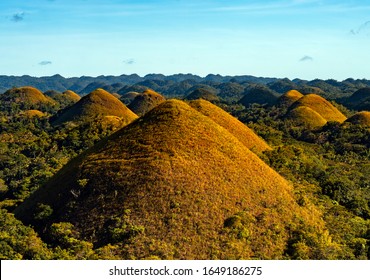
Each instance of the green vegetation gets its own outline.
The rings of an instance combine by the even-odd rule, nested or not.
[[[2,259],[370,259],[370,133],[368,112],[349,111],[345,107],[313,94],[302,96],[294,89],[271,102],[256,103],[239,104],[238,99],[223,92],[221,96],[231,99],[217,101],[219,107],[204,100],[189,101],[167,100],[148,90],[144,94],[159,102],[146,107],[139,119],[113,95],[100,89],[79,100],[71,93],[49,93],[54,102],[37,90],[26,87],[9,91],[0,98],[0,254]],[[254,86],[233,82],[232,86],[238,94],[245,88],[245,97]],[[338,89],[337,85],[317,81],[310,86],[323,84],[327,88]],[[287,87],[292,83],[271,84],[276,90]],[[62,95],[76,98],[63,101]]]
[[[370,125],[370,112],[366,111],[362,111],[362,112],[357,113],[352,116],[345,121],[347,122],[363,126],[365,126],[369,127]]]

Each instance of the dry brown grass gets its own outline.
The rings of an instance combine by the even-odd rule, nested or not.
[[[62,111],[53,123],[55,124],[59,124],[72,121],[78,123],[87,122],[98,117],[111,116],[115,116],[120,117],[123,122],[127,124],[131,122],[137,118],[137,115],[129,109],[118,99],[111,94],[106,91],[102,89],[97,89],[81,99],[78,102]]]
[[[295,202],[291,185],[267,165],[226,129],[182,101],[170,100],[160,104],[141,118],[122,129],[69,163],[48,182],[15,210],[16,215],[26,223],[32,222],[40,231],[43,226],[32,219],[37,203],[49,204],[54,211],[49,222],[67,221],[73,223],[83,238],[100,245],[111,241],[107,235],[107,229],[114,219],[125,220],[125,229],[130,233],[119,243],[120,257],[126,259],[160,258],[165,259],[229,259],[248,258],[283,259],[292,231],[307,223],[316,227],[313,232],[321,230],[322,224],[316,221],[319,215],[310,209],[303,209]]]
[[[327,121],[336,121],[341,123],[345,121],[346,117],[334,106],[328,101],[322,97],[318,95],[314,94],[307,94],[298,100],[291,106],[291,110],[300,106],[305,106],[315,111],[320,115]]]
[[[23,112],[22,111],[21,115],[31,119],[34,118],[40,118],[45,116],[46,115],[42,112],[38,110],[27,110]]]
[[[81,98],[78,94],[73,91],[69,90],[68,90],[64,92],[63,91],[63,96],[67,98],[67,99],[72,101],[74,102],[78,102]]]
[[[296,90],[291,90],[287,92],[286,93],[279,97],[278,102],[279,105],[282,106],[288,107],[292,105],[292,104],[298,100],[303,97],[303,94]]]
[[[242,143],[249,149],[256,152],[261,152],[271,149],[267,143],[257,135],[249,128],[244,124],[237,119],[226,112],[217,106],[203,99],[192,101],[188,104],[192,107],[206,116],[210,118],[218,124],[229,131],[232,134]]]
[[[4,95],[10,100],[17,103],[23,103],[32,105],[45,104],[53,104],[56,102],[50,98],[51,97],[46,96],[40,91],[37,89],[33,87],[25,86],[26,87],[13,88],[5,92]]]
[[[310,108],[306,106],[299,106],[288,112],[287,117],[287,118],[291,120],[298,125],[302,125],[307,128],[311,129],[324,126],[327,122],[322,116],[315,111]]]
[[[128,108],[129,108],[139,116],[142,116],[155,107],[166,100],[165,99],[162,95],[152,90],[148,89],[141,94],[137,95],[134,99],[128,106]]]

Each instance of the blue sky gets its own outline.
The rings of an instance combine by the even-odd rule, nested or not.
[[[60,74],[66,77],[108,75],[160,73],[164,74],[191,73],[204,76],[210,73],[225,75],[248,75],[285,78],[320,79],[370,78],[370,22],[370,1],[357,1],[279,0],[275,1],[177,0],[142,0],[134,1],[112,0],[0,0],[0,75],[17,75],[46,76]]]

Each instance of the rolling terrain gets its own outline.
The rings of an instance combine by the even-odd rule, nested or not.
[[[345,107],[349,94],[345,91],[340,99],[331,98],[322,90],[312,94],[302,89],[311,87],[338,88],[335,82],[267,81],[261,86],[235,78],[209,76],[205,79],[183,80],[178,75],[176,84],[163,76],[152,75],[150,81],[142,81],[137,77],[130,77],[138,83],[132,87],[115,81],[117,85],[95,89],[87,84],[79,88],[90,93],[51,90],[44,93],[33,87],[13,88],[0,96],[0,211],[0,234],[4,237],[0,247],[0,255],[5,259],[366,259],[370,257],[369,237],[370,228],[369,151],[370,147],[369,112]],[[202,99],[186,100],[190,93],[203,93],[206,88],[216,97],[209,101]],[[177,99],[148,88],[162,89],[169,84],[176,94],[183,92]],[[346,81],[355,92],[357,81]],[[141,93],[128,90],[145,89]],[[338,105],[333,99],[344,102]]]

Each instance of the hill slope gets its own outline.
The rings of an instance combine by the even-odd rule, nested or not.
[[[360,110],[370,110],[370,87],[366,87],[358,90],[351,95],[345,102],[345,105],[353,109]]]
[[[152,109],[156,106],[166,100],[165,99],[164,97],[158,93],[152,90],[147,89],[141,94],[137,95],[134,99],[128,106],[128,108],[129,108],[138,115],[141,116],[143,115]]]
[[[309,94],[304,96],[295,102],[290,108],[290,110],[294,109],[300,106],[304,106],[309,108],[315,111],[320,115],[327,121],[336,121],[341,123],[345,121],[346,117],[335,107],[328,101],[324,98],[315,94]]]
[[[61,111],[58,115],[52,122],[57,125],[63,123],[72,121],[77,123],[80,122],[86,122],[98,117],[109,116],[116,116],[122,118],[125,123],[129,123],[138,117],[130,110],[119,100],[111,94],[101,89],[97,89],[81,99],[73,105]]]
[[[296,90],[291,90],[280,96],[278,100],[278,104],[281,106],[288,107],[298,100],[303,97],[303,94]]]
[[[185,99],[188,100],[192,100],[203,99],[209,101],[219,101],[219,97],[217,95],[210,91],[206,89],[202,88],[198,88],[190,93],[191,94],[187,95]]]
[[[271,149],[268,144],[244,124],[217,106],[205,100],[201,99],[199,100],[191,101],[190,106],[210,118],[218,124],[227,130],[232,134],[242,143],[249,149],[253,151],[260,152]]]
[[[362,111],[362,112],[357,113],[352,116],[345,121],[351,123],[353,124],[356,124],[364,126],[370,126],[370,112],[366,111]]]
[[[26,86],[26,87],[13,88],[7,91],[2,95],[1,94],[1,99],[5,101],[23,104],[27,106],[35,107],[35,108],[40,105],[51,105],[56,103],[50,98],[44,95],[42,92],[35,88]]]
[[[245,106],[248,106],[254,103],[272,105],[276,103],[278,96],[271,90],[265,86],[262,86],[258,85],[248,90],[246,90],[244,97],[241,98],[239,102],[240,103]]]
[[[327,122],[320,114],[310,108],[306,106],[299,106],[289,111],[287,115],[287,118],[293,121],[296,125],[301,125],[310,129],[324,126]]]
[[[308,222],[315,225],[307,231],[311,238],[322,226],[315,211],[310,210],[309,214],[303,214],[303,208],[297,205],[292,194],[292,188],[287,181],[268,166],[224,128],[181,101],[171,100],[159,105],[137,121],[122,129],[69,163],[48,182],[16,209],[16,216],[26,223],[31,223],[42,233],[52,222],[70,222],[84,239],[93,241],[97,246],[117,242],[121,258],[134,259],[150,258],[177,259],[258,258],[283,258],[288,246],[292,245],[291,234]],[[36,220],[41,205],[49,205],[53,212],[45,221]],[[300,244],[304,243],[304,233],[299,238]]]
[[[61,94],[67,99],[74,102],[78,102],[81,98],[78,94],[73,91],[69,90],[66,91]]]
[[[45,116],[46,115],[42,112],[38,110],[27,110],[25,111],[20,113],[20,115],[25,117],[26,118],[30,119],[35,118],[41,118]]]

